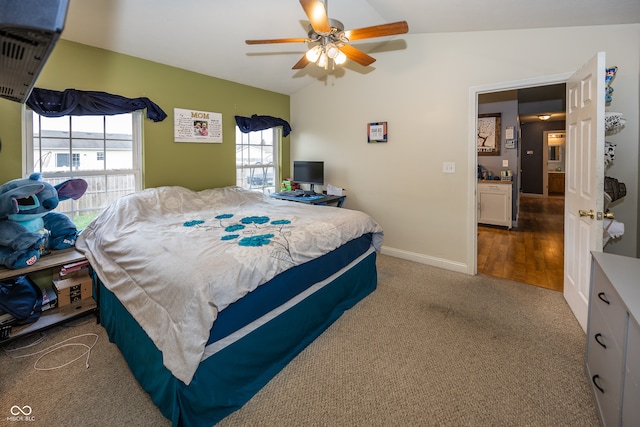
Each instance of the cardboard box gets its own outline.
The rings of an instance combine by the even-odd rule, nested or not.
[[[57,294],[58,302],[58,307],[62,307],[83,299],[92,298],[92,278],[89,276],[81,276],[76,278],[71,278],[59,280],[53,280],[53,284]]]

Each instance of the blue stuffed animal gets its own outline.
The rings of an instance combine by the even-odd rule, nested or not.
[[[84,194],[88,186],[86,181],[82,179],[70,179],[54,186],[42,180],[40,173],[34,173],[27,178],[12,180],[0,186],[0,264],[12,269],[18,269],[33,265],[39,260],[41,255],[51,250],[65,249],[74,246],[78,233],[76,226],[66,215],[58,212],[51,212],[57,207],[59,202],[71,198],[76,200]]]

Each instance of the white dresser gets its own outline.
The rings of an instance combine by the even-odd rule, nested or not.
[[[640,316],[640,259],[598,252],[592,252],[593,257],[589,306],[585,368],[595,397],[602,422],[605,427],[614,426],[637,426],[640,422],[640,327],[638,323]]]
[[[479,181],[477,187],[477,201],[478,205],[477,222],[481,224],[486,224],[504,226],[512,229],[512,181]]]

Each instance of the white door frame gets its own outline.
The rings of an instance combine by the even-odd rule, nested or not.
[[[549,147],[548,143],[549,135],[552,131],[543,131],[543,160],[542,164],[543,188],[543,197],[546,198],[548,197],[548,177],[549,173],[548,166],[549,159],[548,158],[548,147]]]
[[[477,274],[477,236],[478,232],[477,219],[477,168],[478,164],[477,147],[477,137],[476,133],[478,110],[478,95],[486,93],[527,88],[531,87],[565,83],[576,71],[559,74],[546,76],[542,76],[526,79],[507,82],[502,82],[479,86],[471,87],[469,91],[469,106],[468,119],[469,139],[468,164],[473,166],[469,172],[467,211],[468,212],[467,227],[471,232],[467,234],[467,274]]]

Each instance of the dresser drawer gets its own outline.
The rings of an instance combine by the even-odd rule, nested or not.
[[[512,188],[511,184],[497,184],[480,183],[478,186],[478,190],[486,193],[503,194],[507,194],[507,195],[511,194]]]
[[[621,400],[623,372],[622,354],[615,347],[606,349],[596,343],[589,341],[589,345],[587,353],[587,365],[590,384],[597,402],[603,421],[604,426],[617,426],[620,420]]]
[[[624,354],[627,317],[626,311],[623,311],[623,316],[619,320],[617,316],[613,319],[605,315],[609,314],[606,309],[602,310],[597,307],[591,307],[590,310],[588,333],[588,339],[587,344],[590,346],[606,347],[611,350],[615,350],[622,355]],[[593,306],[598,305],[594,301]]]
[[[626,367],[626,373],[622,409],[622,426],[632,426],[640,420],[640,328],[635,321],[631,321],[629,327],[629,332],[627,344]]]
[[[600,268],[595,268],[594,273],[593,292],[591,296],[590,309],[593,319],[590,319],[594,328],[592,332],[606,334],[605,326],[608,330],[608,339],[613,339],[617,347],[621,349],[624,348],[626,334],[627,312],[626,308]]]

